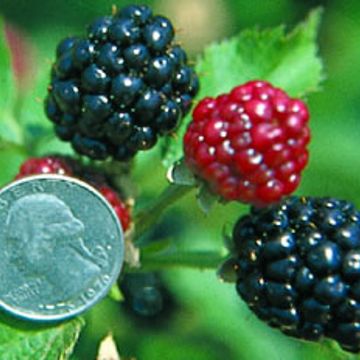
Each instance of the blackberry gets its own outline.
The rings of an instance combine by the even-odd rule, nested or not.
[[[45,113],[54,124],[56,134],[62,140],[71,142],[74,150],[93,159],[103,160],[109,157],[122,161],[130,160],[138,151],[150,149],[156,144],[158,137],[172,133],[191,108],[192,102],[199,89],[199,80],[194,70],[188,66],[186,52],[179,46],[174,44],[174,28],[167,18],[153,14],[150,8],[146,6],[131,5],[123,8],[113,15],[99,18],[88,26],[86,35],[82,37],[68,37],[60,42],[56,50],[56,59],[51,71],[51,81],[45,103]],[[72,116],[71,124],[65,120]]]
[[[159,327],[168,325],[170,319],[173,314],[176,305],[172,294],[166,285],[165,281],[162,278],[161,274],[154,272],[147,272],[145,273],[129,273],[124,275],[121,279],[119,283],[121,290],[124,295],[124,301],[122,305],[127,314],[131,316],[143,326]]]
[[[291,197],[279,203],[262,209],[252,208],[251,213],[240,218],[233,229],[234,266],[237,280],[236,290],[250,308],[259,318],[288,335],[307,340],[318,340],[323,337],[331,338],[337,341],[343,349],[352,352],[360,352],[360,214],[350,202],[329,198]]]
[[[134,44],[134,45],[127,47],[124,51],[124,58],[126,63],[128,67],[133,68],[140,71],[145,68],[145,67],[148,63],[150,59],[150,53],[148,49],[145,45],[141,44]]]
[[[162,311],[163,305],[163,300],[160,287],[162,286],[159,279],[155,273],[145,273],[143,274],[139,273],[137,274],[128,274],[122,279],[121,288],[125,295],[126,303],[134,313],[140,316],[150,317],[155,316]]]
[[[66,37],[68,38],[64,38],[58,45],[56,49],[56,54],[58,58],[69,51],[74,45],[78,40],[78,38],[74,37]]]
[[[206,98],[199,102],[193,112],[193,119],[188,127],[183,141],[184,145],[185,162],[197,177],[207,185],[212,192],[229,201],[233,200],[263,206],[280,201],[282,197],[291,194],[299,185],[302,171],[308,162],[307,146],[310,140],[310,131],[308,125],[309,115],[306,105],[298,99],[292,99],[283,91],[264,81],[251,81],[233,89],[230,93],[221,95],[216,98]],[[198,85],[191,76],[192,70],[184,66],[178,73],[173,85],[177,89],[190,86],[195,92]],[[188,94],[181,95],[180,108],[186,104]]]

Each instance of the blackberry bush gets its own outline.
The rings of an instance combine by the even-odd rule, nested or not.
[[[138,151],[153,148],[158,137],[173,132],[190,109],[194,96],[198,93],[199,84],[197,75],[188,64],[186,52],[179,46],[174,43],[174,29],[170,20],[165,17],[153,14],[150,8],[146,6],[130,5],[119,10],[112,16],[101,17],[88,26],[86,37],[67,37],[57,45],[56,60],[52,67],[51,80],[45,105],[46,116],[54,123],[55,132],[60,139],[70,142],[76,151],[93,159],[103,160],[109,157],[122,161],[131,159]]]
[[[330,198],[292,197],[278,204],[260,210],[252,207],[251,213],[240,218],[234,228],[233,235],[235,266],[237,277],[237,291],[255,314],[271,326],[278,328],[288,335],[307,340],[318,340],[323,337],[331,338],[339,342],[340,346],[347,351],[358,352],[360,347],[360,212],[349,202]]]
[[[125,238],[125,265],[118,281],[109,294],[110,299],[83,316],[92,325],[84,327],[80,342],[75,346],[83,325],[82,318],[44,327],[38,324],[24,324],[4,316],[0,320],[0,353],[9,358],[103,358],[96,351],[96,339],[113,330],[123,356],[150,359],[170,353],[181,358],[242,359],[285,358],[289,360],[309,359],[326,360],[345,356],[340,350],[301,343],[296,346],[281,334],[271,336],[268,328],[254,325],[251,331],[242,307],[232,308],[223,285],[215,283],[214,272],[172,270],[166,275],[160,272],[177,267],[215,270],[224,260],[224,249],[219,240],[219,226],[248,209],[241,204],[228,205],[227,201],[235,200],[256,206],[238,224],[234,231],[234,253],[231,264],[235,263],[238,292],[261,319],[291,336],[306,340],[333,339],[347,351],[359,351],[358,212],[348,203],[332,199],[287,198],[298,186],[308,159],[307,144],[310,139],[307,108],[304,102],[312,91],[317,90],[324,76],[316,42],[321,12],[314,10],[306,20],[289,33],[282,27],[265,30],[247,30],[207,47],[196,59],[196,72],[201,75],[201,88],[198,92],[198,77],[188,63],[184,50],[174,42],[174,29],[168,19],[153,14],[147,6],[131,5],[91,23],[85,35],[66,38],[57,46],[45,108],[58,137],[72,144],[79,153],[94,159],[130,160],[138,151],[149,149],[163,135],[168,134],[159,153],[167,167],[171,184],[160,193],[164,173],[153,163],[140,162],[131,179],[132,164],[113,161],[81,163],[62,156],[33,158],[41,153],[68,153],[68,147],[49,135],[49,122],[44,117],[44,107],[33,100],[42,97],[47,85],[42,83],[44,58],[34,59],[31,75],[39,74],[39,83],[29,90],[13,84],[10,68],[12,55],[15,61],[19,53],[10,54],[0,34],[0,76],[3,93],[0,99],[0,180],[7,184],[20,162],[29,159],[20,169],[17,178],[38,173],[55,173],[78,177],[100,190],[114,208],[127,232]],[[342,153],[344,143],[357,147],[355,122],[345,122],[358,100],[342,87],[331,86],[333,103],[312,98],[314,134],[323,134],[315,140],[314,154],[320,157],[309,171],[303,193],[341,194],[356,201],[359,190],[353,180],[360,165],[355,151]],[[199,184],[198,200],[206,211],[217,200],[222,199],[210,218],[198,217],[196,207],[187,202],[177,209],[165,231],[157,226],[164,211]],[[208,3],[199,1],[174,4],[187,15],[201,14],[207,32],[211,23],[205,13]],[[54,49],[47,53],[46,43],[59,32],[48,33],[46,29],[36,35],[45,58],[51,58]],[[119,189],[131,189],[136,196],[136,211],[133,216]],[[19,300],[36,290],[37,283],[16,289],[15,295]],[[77,11],[75,0],[69,8],[59,3],[55,11],[60,17]],[[195,94],[201,100],[192,115],[180,121],[188,113]],[[30,64],[29,53],[21,54],[26,66]],[[36,11],[24,24],[42,15]],[[6,297],[6,285],[0,283],[0,292]],[[86,296],[97,296],[97,289],[92,289]],[[4,251],[3,270],[9,255]],[[239,1],[239,9],[243,11],[245,2]],[[183,215],[184,222],[174,226]],[[7,206],[0,198],[0,208]],[[202,343],[210,350],[204,353]],[[171,294],[163,285],[164,278]],[[214,338],[214,334],[230,335]],[[195,25],[187,31],[195,32]]]

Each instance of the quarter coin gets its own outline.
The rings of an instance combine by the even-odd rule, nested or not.
[[[76,315],[88,309],[105,296],[119,275],[124,260],[124,244],[122,227],[112,207],[100,193],[85,183],[76,179],[57,175],[40,175],[19,180],[0,190],[0,248],[2,261],[0,263],[0,307],[14,315],[28,320],[43,321],[62,320]]]

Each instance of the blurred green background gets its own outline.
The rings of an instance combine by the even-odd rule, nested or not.
[[[360,2],[356,0],[337,0],[321,1],[299,0],[157,0],[140,2],[151,4],[158,12],[170,17],[178,30],[178,39],[194,57],[209,43],[232,35],[247,27],[267,27],[284,23],[290,27],[304,18],[309,10],[318,5],[323,5],[325,9],[319,42],[327,76],[322,86],[322,91],[311,95],[307,100],[312,114],[311,127],[313,135],[310,164],[305,172],[298,194],[322,196],[329,195],[351,200],[360,208],[360,185],[358,173],[360,169],[359,143],[360,131],[360,91],[359,80],[360,58]],[[76,359],[94,359],[99,342],[110,330],[114,335],[120,352],[125,358],[135,357],[139,360],[182,360],[186,359],[195,360],[258,360],[266,358],[270,360],[317,359],[345,359],[349,356],[323,344],[311,344],[293,340],[266,326],[256,319],[237,296],[233,285],[220,283],[214,271],[170,269],[163,274],[163,281],[172,298],[155,320],[137,319],[130,311],[111,299],[106,299],[85,315],[87,324],[75,352]],[[0,0],[0,12],[6,20],[21,30],[33,45],[33,71],[41,77],[53,59],[56,44],[63,36],[82,33],[86,24],[94,18],[110,12],[113,3],[120,7],[131,1],[97,0]],[[207,217],[201,213],[192,194],[171,211],[162,231],[170,231],[178,222],[175,240],[179,248],[209,250],[223,248],[222,228],[231,226],[239,215],[247,211],[246,207],[232,204],[225,206],[217,205]],[[138,187],[138,195],[143,199],[155,197],[166,184],[164,168],[160,165],[159,154],[153,151],[140,157],[136,163],[134,179]],[[4,151],[0,152],[1,183],[7,183],[17,171],[17,167],[27,154]],[[42,98],[47,89],[32,89],[31,83],[26,91],[34,92],[26,115],[30,117],[41,113],[38,97]],[[57,142],[45,141],[40,154],[59,149]]]

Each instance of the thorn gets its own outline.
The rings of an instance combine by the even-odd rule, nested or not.
[[[39,97],[36,97],[35,100],[37,103],[42,103],[43,100]]]
[[[127,207],[132,208],[133,208],[135,204],[135,200],[132,198],[128,198],[127,200],[126,198],[125,204]]]
[[[117,5],[115,4],[113,4],[111,10],[113,16],[115,16],[118,11]]]
[[[169,135],[175,140],[178,140],[178,134],[174,132]]]
[[[100,345],[98,352],[97,360],[103,359],[107,359],[120,360],[120,356],[115,342],[113,338],[111,331],[101,342]]]
[[[48,91],[51,92],[53,88],[54,87],[50,84],[47,88]]]

